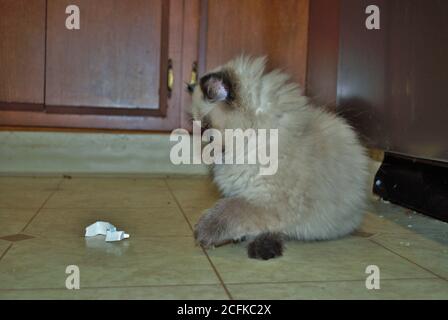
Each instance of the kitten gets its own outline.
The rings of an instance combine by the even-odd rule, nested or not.
[[[249,240],[248,257],[267,260],[282,255],[285,239],[306,240],[325,240],[337,238],[352,233],[362,222],[367,195],[367,170],[368,162],[365,152],[353,130],[342,118],[311,105],[307,97],[303,96],[299,86],[289,82],[289,77],[280,71],[264,72],[266,60],[263,56],[255,59],[242,55],[202,77],[198,86],[192,89],[193,102],[191,111],[194,119],[224,133],[224,129],[278,129],[278,169],[275,175],[259,175],[258,165],[238,164],[215,164],[212,168],[213,178],[224,197],[204,213],[195,226],[195,238],[198,244],[206,248],[217,246],[226,242],[245,239]]]

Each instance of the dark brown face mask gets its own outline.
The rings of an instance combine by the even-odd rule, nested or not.
[[[228,73],[229,72],[221,71],[219,72],[211,73],[204,76],[200,79],[200,86],[205,100],[212,102],[216,102],[223,101],[230,102],[234,100],[235,94],[235,89],[232,83],[231,78]]]

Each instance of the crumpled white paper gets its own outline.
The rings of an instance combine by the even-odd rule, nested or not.
[[[98,221],[86,227],[85,237],[91,237],[99,235],[106,235],[105,241],[108,242],[121,241],[121,240],[129,238],[129,234],[128,234],[123,231],[117,231],[116,227],[110,223],[102,221]]]

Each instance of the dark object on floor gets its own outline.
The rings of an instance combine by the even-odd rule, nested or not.
[[[386,153],[384,160],[375,177],[373,188],[373,192],[385,200],[411,209],[444,221],[448,223],[448,164],[446,163],[415,159],[390,153]]]
[[[253,241],[249,243],[248,248],[248,255],[250,258],[266,260],[281,256],[282,256],[283,252],[283,240],[281,235],[273,233],[264,233],[257,236]]]

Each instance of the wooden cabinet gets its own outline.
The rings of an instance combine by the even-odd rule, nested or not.
[[[44,69],[45,51],[45,0],[0,0],[0,10],[1,14],[0,21],[0,107],[6,108],[11,106],[13,102],[16,108],[24,110],[42,110],[44,101],[44,81],[45,73]]]
[[[210,0],[203,3],[203,13],[207,15],[207,25],[203,41],[207,42],[204,47],[205,65],[207,69],[213,68],[242,53],[253,55],[267,55],[269,59],[269,68],[280,68],[292,75],[293,79],[303,85],[305,84],[307,54],[308,16],[308,0],[284,0],[280,1],[246,0]]]
[[[133,0],[129,1],[115,0],[48,0],[47,25],[46,104],[47,112],[65,113],[164,116],[166,112],[167,95],[168,41],[168,18],[169,2],[161,0]],[[61,27],[65,24],[66,15],[62,14],[71,3],[82,9],[82,27],[77,31]]]
[[[7,14],[0,20],[0,65],[4,68],[0,76],[0,126],[99,129],[167,131],[180,127],[189,127],[186,112],[191,100],[185,89],[185,82],[190,82],[193,65],[198,64],[200,74],[243,53],[257,56],[266,54],[269,58],[268,69],[281,68],[290,73],[297,82],[304,86],[306,75],[308,18],[308,0],[0,0],[1,11]],[[77,5],[80,10],[80,30],[68,30],[65,26],[67,5]],[[172,88],[168,90],[169,71],[174,80]]]
[[[340,13],[340,0],[311,0],[309,7],[309,19],[307,69],[306,88],[306,94],[313,99],[314,103],[334,108],[336,105],[338,64],[339,58],[339,35]]]
[[[366,144],[371,147],[413,157],[448,162],[448,131],[445,122],[448,115],[444,88],[448,82],[448,19],[448,2],[435,0],[422,1],[416,0],[312,0],[310,10],[310,38],[308,76],[308,90],[311,95],[323,94],[323,102],[338,105],[337,111],[344,116],[357,128]],[[377,5],[380,15],[380,29],[367,30],[365,23],[368,16],[365,9],[370,5]],[[323,6],[329,8],[330,2],[333,10],[323,11]]]
[[[1,11],[6,13],[6,19],[1,19],[0,65],[7,70],[0,75],[0,126],[27,126],[38,127],[168,131],[180,126],[181,112],[182,80],[183,0],[0,0]],[[66,7],[75,4],[80,10],[80,30],[66,29]],[[174,80],[168,89],[168,75],[170,71]]]

